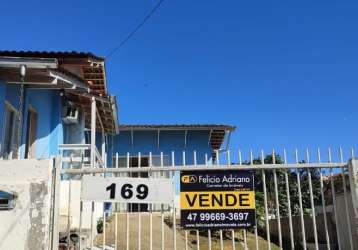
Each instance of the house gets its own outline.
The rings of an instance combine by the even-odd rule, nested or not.
[[[95,98],[97,106],[98,116],[97,123],[102,126],[101,132],[105,134],[116,132],[117,124],[117,109],[116,98],[108,94],[105,72],[105,59],[89,53],[69,52],[12,51],[0,51],[0,158],[5,159],[21,159],[34,158],[39,159],[53,157],[59,154],[60,144],[83,144],[85,140],[85,130],[90,128],[91,104],[91,98]]]
[[[115,133],[117,128],[117,106],[115,97],[108,94],[105,72],[104,58],[98,57],[90,53],[66,52],[10,51],[0,51],[0,200],[3,205],[0,211],[0,220],[3,225],[0,229],[0,249],[47,249],[50,245],[54,246],[58,242],[57,223],[54,219],[58,202],[52,196],[53,192],[65,193],[63,189],[57,188],[56,177],[53,170],[57,163],[52,158],[62,154],[62,167],[81,167],[83,162],[73,162],[74,157],[79,154],[91,155],[91,159],[86,158],[88,163],[100,162],[96,166],[103,166],[102,157],[95,148],[96,142],[91,145],[85,144],[87,131],[91,129],[91,122],[102,137],[97,138],[100,144],[109,133]]]
[[[46,171],[55,167],[52,158],[60,156],[61,168],[108,167],[143,167],[167,165],[202,164],[215,162],[218,154],[229,147],[230,135],[236,128],[232,126],[219,124],[157,124],[130,125],[118,124],[116,98],[108,92],[106,76],[105,59],[91,53],[69,52],[17,51],[0,51],[0,179],[7,180],[9,174],[15,179],[22,179],[22,183],[0,183],[0,198],[8,209],[0,214],[0,221],[7,219],[14,220],[18,214],[28,215],[27,227],[37,223],[38,218],[32,218],[32,206],[10,206],[27,202],[29,197],[35,197],[41,213],[47,214],[42,219],[43,227],[40,232],[46,232],[28,244],[43,244],[51,240],[57,242],[56,234],[48,235],[51,225],[50,209],[55,210],[56,202],[51,195],[55,188],[54,176]],[[65,231],[70,228],[75,230],[79,228],[80,219],[82,214],[82,229],[93,232],[93,222],[103,215],[104,208],[130,211],[134,211],[140,207],[105,206],[101,203],[93,204],[86,202],[81,207],[80,198],[81,183],[79,175],[70,180],[69,176],[62,175],[59,186],[59,201],[58,218],[60,231]],[[17,237],[16,230],[20,229],[25,240],[32,229],[18,226],[11,228],[11,234],[5,226],[0,231],[0,239],[7,239],[0,244],[12,244],[12,237]],[[40,182],[46,184],[41,197],[37,197],[36,189],[31,189],[31,185]],[[42,171],[35,183],[31,176],[39,166],[43,166]],[[140,175],[133,173],[133,177]],[[44,158],[43,162],[37,160]],[[144,204],[142,210],[146,209]]]
[[[145,165],[149,165],[149,153],[151,153],[153,166],[160,166],[160,154],[163,153],[163,165],[171,165],[173,159],[176,165],[180,165],[184,163],[183,151],[185,155],[185,164],[194,164],[194,151],[196,154],[196,164],[205,164],[205,159],[208,161],[215,159],[215,152],[222,149],[226,150],[228,146],[231,133],[236,129],[233,126],[220,124],[176,124],[172,125],[168,124],[137,124],[135,125],[123,124],[118,125],[118,132],[109,144],[109,152],[113,154],[112,162],[114,167],[126,167],[125,159],[127,154],[130,153],[131,162],[131,166],[135,166],[135,161],[141,153],[141,162]],[[115,159],[115,153],[119,156],[118,166],[116,166]],[[171,158],[174,154],[174,159]]]
[[[216,158],[216,153],[228,150],[231,133],[235,130],[234,126],[219,124],[138,124],[134,125],[126,124],[120,124],[118,128],[118,133],[111,138],[109,143],[108,153],[113,156],[108,158],[108,161],[112,167],[149,167],[179,165],[196,165],[212,164]],[[130,204],[127,209],[125,205],[117,206],[116,211],[138,211],[137,204]],[[178,207],[179,199],[179,182],[176,176],[176,193],[175,202]],[[132,176],[148,177],[148,173],[143,173],[139,175],[135,172]],[[155,172],[150,176],[157,179],[161,173]],[[141,205],[141,210],[147,210],[147,204]]]

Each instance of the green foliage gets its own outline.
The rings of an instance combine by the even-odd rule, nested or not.
[[[321,204],[320,187],[320,174],[318,169],[302,169],[297,170],[295,169],[280,169],[264,170],[266,186],[267,202],[268,211],[269,215],[277,215],[275,185],[274,176],[276,171],[277,185],[277,192],[280,214],[281,218],[288,216],[288,197],[286,189],[286,174],[287,176],[291,206],[291,212],[293,216],[299,214],[299,196],[297,178],[297,172],[298,170],[301,186],[302,202],[303,212],[306,214],[310,212],[311,208],[309,185],[309,170],[311,175],[314,204]],[[263,170],[254,170],[256,203],[256,210],[258,221],[258,226],[263,228],[265,217],[264,190],[263,179]],[[273,164],[273,159],[272,155],[267,155],[264,159],[264,164]],[[275,164],[283,164],[282,158],[277,153],[275,156]],[[253,164],[256,165],[263,164],[260,158],[253,159]],[[244,164],[249,164],[249,162],[245,162]],[[301,164],[306,162],[300,161]]]
[[[99,218],[97,221],[97,233],[103,233],[103,218]]]

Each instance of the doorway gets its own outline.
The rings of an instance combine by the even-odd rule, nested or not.
[[[148,204],[130,203],[129,203],[127,208],[129,212],[147,212],[148,210]],[[132,172],[130,176],[134,178],[139,178],[137,177],[144,178],[148,178],[148,172]],[[131,157],[129,162],[129,166],[132,167],[139,167],[139,158],[137,157]],[[147,157],[141,157],[140,160],[140,167],[148,167],[149,165],[149,158]]]

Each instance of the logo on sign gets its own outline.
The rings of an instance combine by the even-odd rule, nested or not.
[[[197,176],[193,175],[184,175],[181,177],[181,181],[184,183],[196,183],[197,181]]]

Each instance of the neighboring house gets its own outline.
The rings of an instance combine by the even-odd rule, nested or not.
[[[170,166],[174,163],[176,166],[181,165],[191,165],[195,164],[202,165],[208,163],[209,165],[215,162],[216,154],[227,150],[231,133],[236,129],[232,126],[219,124],[174,124],[176,125],[161,124],[157,125],[153,124],[131,125],[119,125],[118,130],[118,134],[111,138],[108,147],[108,154],[113,156],[108,158],[108,162],[113,161],[109,165],[115,167],[129,167]],[[138,211],[138,204],[129,204],[128,207],[124,204],[115,206],[117,211]],[[177,176],[176,179],[176,195],[175,202],[178,207],[179,199],[178,193],[179,191],[179,184]],[[161,177],[159,172],[153,172],[150,177],[155,178]],[[140,206],[142,211],[146,211],[148,207],[146,203]],[[148,173],[141,173],[140,177],[149,177]],[[138,176],[138,172],[131,175]]]
[[[185,156],[185,164],[189,165],[194,163],[194,151],[196,154],[196,164],[205,164],[205,158],[208,162],[212,162],[215,158],[216,151],[226,150],[228,146],[231,132],[235,130],[233,126],[218,124],[177,124],[173,125],[163,124],[151,124],[135,125],[121,124],[118,128],[118,134],[108,142],[108,153],[114,156],[107,161],[112,161],[112,165],[116,167],[115,158],[117,152],[118,156],[118,167],[126,167],[127,161],[126,162],[127,152],[130,156],[130,167],[135,167],[138,160],[138,155],[141,154],[141,162],[142,166],[149,166],[149,154],[151,153],[153,166],[158,166],[162,163],[160,157],[163,153],[163,165],[172,165],[172,154],[174,154],[174,160],[176,165],[183,165],[183,153]]]
[[[43,52],[21,51],[0,51],[0,159],[49,158],[59,154],[59,144],[85,144],[85,128],[90,129],[91,101],[92,96],[96,99],[98,113],[100,118],[96,123],[103,125],[102,133],[115,133],[117,124],[117,112],[116,99],[108,94],[105,73],[104,58],[98,57],[90,53],[66,52]]]

